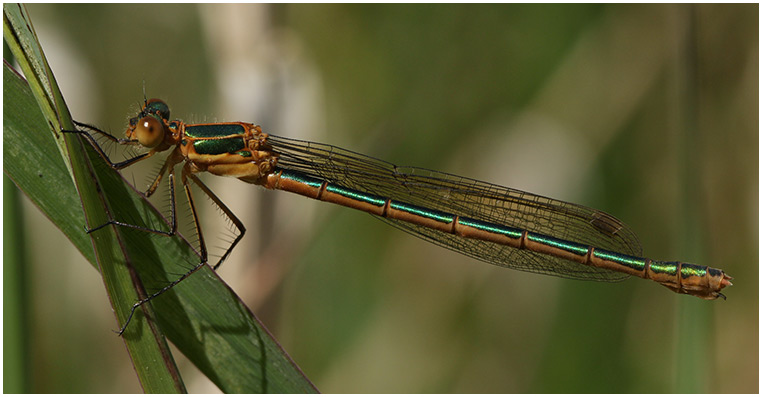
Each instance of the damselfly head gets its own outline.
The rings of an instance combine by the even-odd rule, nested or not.
[[[170,112],[167,104],[159,99],[152,99],[145,102],[141,111],[137,117],[130,119],[129,126],[126,135],[128,139],[137,141],[143,146],[149,148],[154,148],[163,142],[165,134],[165,125],[170,116]]]

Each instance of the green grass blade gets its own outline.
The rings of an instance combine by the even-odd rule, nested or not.
[[[23,18],[23,8],[7,4],[4,8],[4,31],[6,40],[19,58],[26,75],[31,77],[28,84],[6,65],[4,69],[4,171],[67,236],[91,263],[98,263],[120,324],[122,324],[144,281],[151,292],[197,263],[198,257],[182,237],[169,238],[128,229],[107,227],[88,235],[82,230],[85,224],[92,226],[104,223],[110,214],[117,214],[124,221],[166,229],[163,217],[99,158],[88,145],[82,145],[77,136],[57,134],[59,122],[71,129],[67,110],[43,58],[35,58],[43,52],[26,50],[36,40],[30,23]],[[162,336],[166,334],[190,360],[225,392],[313,392],[315,388],[240,300],[209,268],[204,268],[144,308],[155,310],[146,314],[157,321],[158,328],[139,310],[123,337],[144,390],[151,392],[183,391],[183,386]],[[46,71],[37,77],[37,70]]]
[[[3,390],[7,393],[30,393],[30,363],[29,322],[28,275],[26,271],[25,242],[21,218],[21,203],[18,194],[18,190],[8,178],[3,177],[3,245],[3,318],[4,324],[3,331]]]
[[[6,147],[11,146],[14,151],[6,150],[4,165],[13,163],[17,165],[15,173],[9,166],[8,175],[15,181],[20,181],[19,169],[35,163],[40,167],[38,193],[40,189],[54,208],[66,202],[71,209],[83,208],[90,224],[101,224],[109,220],[103,194],[79,136],[58,133],[61,127],[71,129],[73,126],[52,74],[49,70],[30,22],[26,17],[22,7],[8,4],[4,9],[4,35],[6,42],[30,81],[26,91],[23,80],[6,65],[4,69],[4,103],[8,104],[4,123]],[[144,390],[151,392],[181,392],[185,390],[165,340],[150,322],[138,327],[149,332],[141,332],[140,337],[124,339]],[[129,263],[126,251],[120,241],[121,237],[115,228],[104,228],[101,233],[91,235],[84,240],[90,240],[108,292],[120,322],[124,321],[130,300],[134,301],[137,296],[136,291],[140,284],[130,266],[119,265]],[[42,172],[46,168],[37,158],[20,159],[17,155],[25,149],[45,159],[60,163],[50,168],[67,173],[51,174],[49,179],[58,180],[60,184],[69,184],[67,199],[58,201],[60,192],[43,183]],[[25,144],[11,145],[18,142],[9,135],[22,138],[28,135],[37,135],[48,138],[51,144],[49,148],[57,146],[59,150],[40,152],[37,147]],[[24,182],[34,184],[27,175]],[[38,125],[23,125],[24,120]],[[71,184],[72,176],[76,186],[76,191]],[[81,252],[87,251],[86,247],[80,247]],[[62,168],[61,163],[70,165]],[[77,234],[84,234],[81,228]],[[47,199],[41,197],[37,202]]]

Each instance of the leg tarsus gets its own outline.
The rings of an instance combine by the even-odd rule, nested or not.
[[[119,331],[114,331],[120,336],[123,334],[131,320],[137,308],[149,302],[155,298],[168,291],[176,285],[197,271],[206,264],[205,260],[194,267],[189,271],[176,280],[172,282],[158,291],[152,294],[145,298],[140,300],[133,305],[129,314],[124,324]]]

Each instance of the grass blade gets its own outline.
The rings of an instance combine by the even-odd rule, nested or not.
[[[57,133],[59,125],[71,128],[69,114],[40,50],[30,50],[36,40],[22,7],[7,4],[4,8],[4,27],[5,39],[17,55],[29,81],[29,85],[6,64],[4,68],[4,155],[4,171],[67,236],[91,263],[98,264],[121,325],[145,280],[153,285],[174,279],[199,260],[196,254],[182,237],[169,238],[122,228],[106,227],[87,236],[82,229],[85,224],[92,226],[103,224],[116,210],[123,221],[137,220],[147,225],[163,224],[163,218],[114,171],[105,166],[89,146],[83,145],[75,135]],[[208,267],[204,268],[145,307],[149,312],[137,314],[124,336],[125,343],[144,389],[149,392],[174,392],[185,390],[163,338],[165,334],[190,360],[225,392],[313,392],[314,387],[261,324],[230,289]]]

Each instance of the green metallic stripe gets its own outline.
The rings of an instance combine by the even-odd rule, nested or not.
[[[709,267],[704,267],[699,265],[687,264],[683,264],[685,265],[696,266],[705,268],[707,272],[710,276],[714,278],[718,278],[722,279],[724,277],[724,273],[722,270]]]
[[[386,203],[385,199],[381,197],[364,193],[328,183],[326,187],[326,192],[334,193],[350,199],[372,204],[381,208]],[[288,179],[303,184],[307,185],[313,188],[319,188],[323,185],[324,181],[320,179],[311,177],[297,172],[283,170],[280,176],[281,179]]]
[[[455,215],[450,214],[438,211],[405,203],[392,201],[389,206],[396,210],[407,212],[419,216],[427,218],[447,224],[453,222],[455,218]]]
[[[233,154],[246,148],[245,142],[242,137],[238,136],[239,137],[234,137],[222,139],[197,139],[193,140],[193,145],[197,154],[208,155]]]
[[[281,172],[280,177],[282,179],[286,179],[290,180],[307,185],[314,188],[320,188],[324,182],[321,179],[313,178],[303,174],[281,169],[279,168],[274,171],[277,172]]]
[[[246,131],[243,125],[239,123],[219,123],[221,124],[203,125],[186,125],[185,131],[185,135],[192,138],[216,138],[234,135],[243,135]]]
[[[685,279],[695,277],[703,277],[708,273],[714,277],[720,277],[723,273],[716,269],[708,268],[704,266],[687,263],[658,261],[654,260],[651,264],[652,271],[659,273],[663,273],[671,275],[676,275],[679,267],[680,278]]]
[[[666,274],[672,276],[677,275],[678,269],[678,262],[669,262],[659,261],[653,260],[650,265],[650,271],[654,273],[662,274]]]
[[[594,257],[605,260],[618,263],[622,265],[638,271],[643,271],[645,268],[647,259],[643,258],[626,255],[614,252],[596,248],[593,253]],[[653,270],[653,261],[650,268]]]
[[[546,245],[569,252],[575,255],[582,256],[586,255],[588,252],[589,246],[577,243],[540,234],[528,232],[527,237],[528,240]]]
[[[680,266],[680,273],[682,278],[685,279],[693,277],[704,277],[707,272],[707,267],[699,265],[692,264],[686,263],[682,263]]]
[[[326,191],[332,193],[338,194],[353,200],[369,203],[375,206],[379,207],[383,207],[387,201],[382,197],[366,193],[332,184],[329,183],[326,187]]]
[[[378,207],[382,207],[386,204],[387,198],[328,183],[325,191],[340,195],[349,199],[371,204]],[[453,222],[455,218],[454,215],[405,203],[392,201],[389,206],[393,209],[413,214],[447,224]],[[298,172],[283,170],[281,177],[293,180],[300,183],[304,183],[313,187],[320,187],[323,182],[322,180],[304,175]]]
[[[510,238],[515,239],[522,238],[523,230],[506,226],[485,222],[470,218],[460,217],[457,222],[461,225],[466,226],[491,233],[504,235]]]

